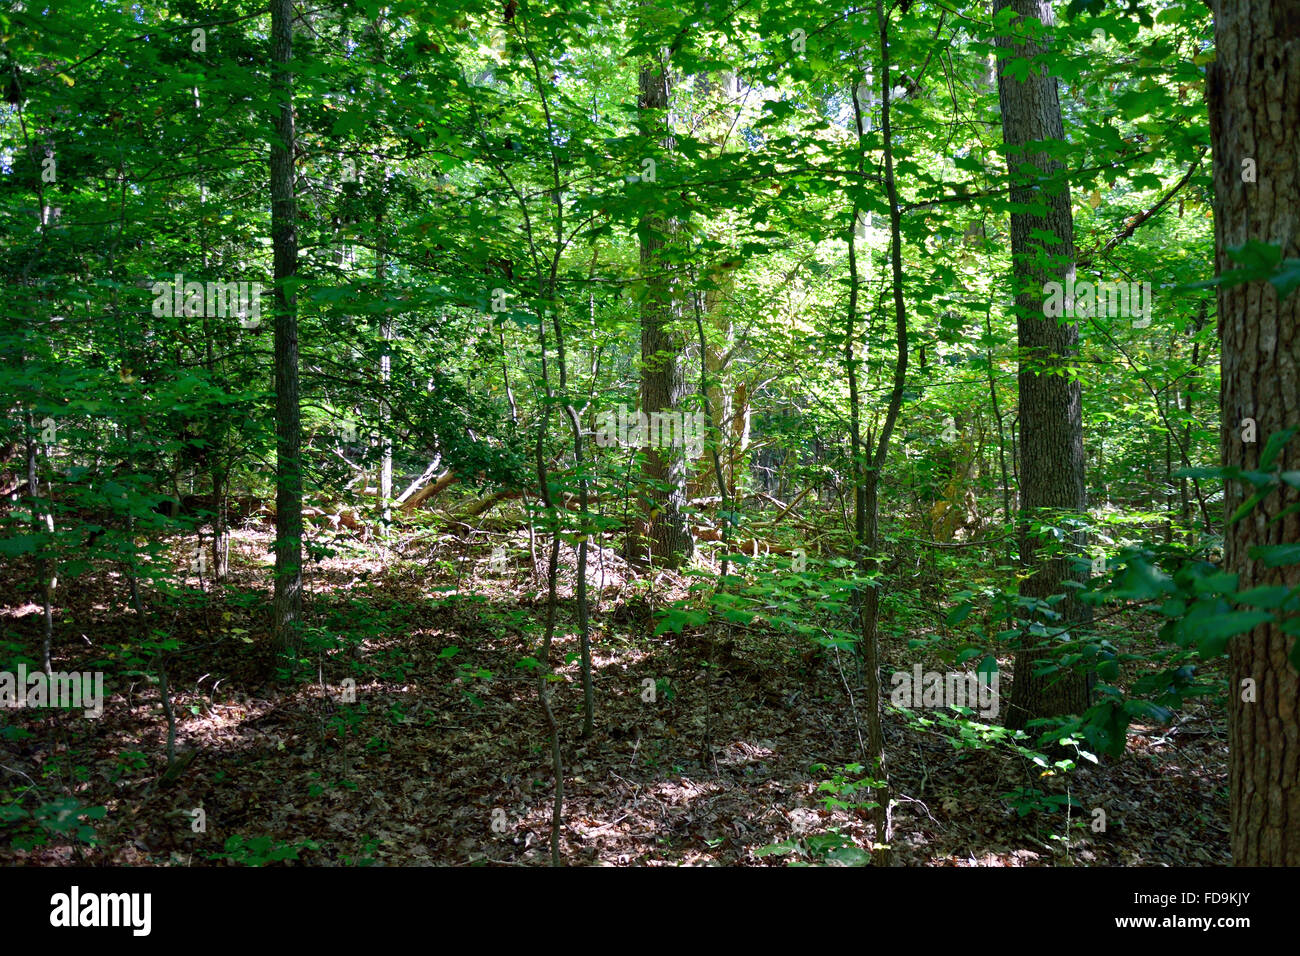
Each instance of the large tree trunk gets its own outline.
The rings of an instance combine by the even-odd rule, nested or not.
[[[1300,124],[1300,9],[1293,0],[1214,0],[1217,61],[1208,71],[1207,90],[1214,158],[1216,271],[1221,274],[1233,269],[1226,251],[1252,240],[1281,246],[1284,259],[1300,258]],[[1229,719],[1232,853],[1236,865],[1300,866],[1300,676],[1286,658],[1295,639],[1271,623],[1233,639],[1230,645]],[[1296,424],[1300,404],[1300,294],[1281,301],[1271,284],[1254,282],[1217,290],[1221,348],[1221,451],[1224,465],[1256,470],[1267,436]],[[1300,492],[1284,484],[1241,521],[1224,527],[1226,570],[1239,575],[1238,588],[1300,584],[1300,567],[1267,568],[1250,549],[1300,541],[1300,514],[1279,515],[1300,503]],[[1229,516],[1243,501],[1242,483],[1229,481],[1224,499]],[[1285,471],[1300,468],[1294,440],[1274,464]],[[1255,419],[1259,441],[1242,442],[1242,420]],[[1254,175],[1243,175],[1247,159],[1254,168]]]
[[[1060,372],[1077,361],[1078,325],[1044,316],[1044,284],[1049,281],[1064,282],[1074,268],[1073,226],[1067,185],[1032,185],[1017,169],[1031,163],[1040,182],[1060,173],[1061,165],[1042,152],[1029,154],[1022,149],[1027,142],[1064,139],[1056,80],[1041,68],[1031,69],[1023,82],[1006,74],[1009,62],[1041,54],[1041,46],[1013,37],[999,37],[998,85],[1003,131],[1013,183],[1011,202],[1034,207],[1011,215],[1011,252],[1020,350],[1019,393],[1020,419],[1021,561],[1032,574],[1021,583],[1021,595],[1042,599],[1064,590],[1067,598],[1055,607],[1063,615],[1056,627],[1086,622],[1088,610],[1063,583],[1078,574],[1072,567],[1069,554],[1049,558],[1028,531],[1027,523],[1042,509],[1051,509],[1054,524],[1061,512],[1082,513],[1086,507],[1080,387],[1077,378]],[[1052,648],[1031,646],[1028,637],[1016,655],[1012,698],[1007,724],[1022,728],[1029,719],[1081,712],[1088,703],[1088,682],[1082,674],[1035,676],[1035,665],[1052,654]],[[994,13],[1011,6],[1019,19],[1036,19],[1049,26],[1054,22],[1050,0],[995,0]],[[1083,553],[1085,540],[1075,535],[1073,551]],[[1035,233],[1053,236],[1057,241],[1048,247]]]
[[[682,298],[661,251],[671,225],[660,216],[645,216],[640,223],[640,261],[647,288],[641,311],[641,372],[640,409],[647,417],[657,411],[686,413],[681,404],[687,393],[682,357],[685,342],[675,324],[682,310]],[[650,441],[645,449],[644,477],[652,487],[648,519],[651,555],[656,563],[675,567],[694,550],[682,510],[686,501],[686,455],[683,447]],[[655,114],[668,108],[669,97],[667,68],[660,63],[646,63],[639,72],[639,109],[646,118],[642,126],[667,141],[669,133],[664,122]]]
[[[275,323],[274,330],[277,460],[275,575],[273,626],[277,644],[285,651],[297,649],[293,626],[302,613],[302,487],[296,295],[288,285],[297,272],[296,205],[294,191],[295,128],[293,115],[291,61],[293,8],[290,0],[271,0],[272,46],[271,87],[275,133],[270,152]]]

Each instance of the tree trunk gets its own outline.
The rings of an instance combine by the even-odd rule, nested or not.
[[[648,417],[654,412],[686,413],[681,404],[688,391],[682,361],[684,342],[674,324],[683,306],[674,280],[665,275],[670,266],[661,252],[671,225],[661,217],[652,215],[643,217],[639,225],[641,266],[648,290],[641,308],[641,371],[640,410]],[[684,448],[661,441],[647,441],[643,449],[645,453],[644,476],[650,488],[648,524],[651,556],[656,563],[675,567],[691,554],[693,546],[682,511],[686,501],[686,458]],[[648,62],[640,70],[638,107],[642,111],[644,128],[666,143],[670,134],[666,123],[652,113],[667,110],[669,99],[667,68],[660,63]]]
[[[1009,527],[1012,521],[1011,490],[1008,474],[1006,454],[1006,443],[1003,416],[999,401],[995,370],[996,366],[991,343],[987,353],[988,373],[992,411],[996,426],[998,461],[1000,475],[1004,525]],[[985,328],[988,339],[992,343],[991,312],[985,314]],[[1008,557],[1011,545],[1008,538]]]
[[[1063,283],[1074,268],[1073,226],[1067,185],[1062,182],[1040,186],[1028,182],[1018,167],[1032,164],[1039,182],[1061,175],[1061,165],[1043,152],[1028,155],[1023,148],[1027,142],[1064,139],[1056,80],[1042,68],[1031,68],[1023,82],[1007,74],[1009,62],[1041,55],[1042,47],[1018,37],[999,37],[997,43],[1005,52],[999,59],[998,84],[1004,134],[1012,180],[1011,202],[1032,208],[1011,214],[1011,246],[1020,354],[1019,386],[1021,514],[1021,561],[1032,574],[1021,582],[1021,595],[1042,599],[1065,590],[1066,599],[1056,606],[1063,618],[1053,624],[1061,628],[1088,621],[1088,610],[1063,583],[1079,573],[1071,568],[1070,555],[1084,552],[1083,534],[1072,535],[1073,547],[1058,557],[1040,553],[1040,543],[1028,535],[1028,522],[1049,508],[1048,520],[1057,525],[1063,513],[1081,514],[1086,509],[1080,386],[1077,379],[1060,371],[1076,364],[1078,327],[1044,315],[1044,284],[1049,280]],[[1029,719],[1081,712],[1088,703],[1088,683],[1082,674],[1035,676],[1035,665],[1053,653],[1051,647],[1031,646],[1026,638],[1016,655],[1009,726],[1023,727]],[[994,0],[994,14],[1011,6],[1018,21],[1036,19],[1049,26],[1054,22],[1050,0]],[[1057,241],[1048,247],[1037,235],[1052,235]]]
[[[736,448],[726,437],[734,415],[732,393],[728,390],[729,354],[734,341],[734,335],[729,297],[734,287],[734,269],[715,268],[707,274],[708,283],[700,297],[704,319],[714,334],[701,345],[703,365],[708,385],[701,397],[708,400],[710,433],[725,444],[731,471],[723,479],[727,487],[718,489],[719,495],[735,494]],[[716,481],[713,458],[706,450],[695,464],[695,475],[688,490],[690,497],[706,497]],[[737,387],[737,394],[744,396],[744,386],[742,382]]]
[[[1208,69],[1207,92],[1214,160],[1216,272],[1222,275],[1233,268],[1226,251],[1252,240],[1280,246],[1285,259],[1300,258],[1300,176],[1295,162],[1300,150],[1300,12],[1293,0],[1214,0],[1216,62]],[[1300,673],[1286,660],[1295,639],[1268,623],[1230,641],[1229,717],[1231,845],[1235,865],[1300,866]],[[1250,470],[1259,468],[1261,450],[1270,435],[1296,424],[1300,398],[1300,295],[1280,301],[1273,285],[1254,281],[1217,290],[1221,360],[1221,453],[1224,464]],[[1300,541],[1300,513],[1277,517],[1300,504],[1300,492],[1284,484],[1243,519],[1224,528],[1226,571],[1239,575],[1238,588],[1300,584],[1300,566],[1267,568],[1251,549]],[[1224,498],[1227,515],[1243,503],[1243,484],[1229,481]],[[1294,439],[1273,464],[1285,471],[1300,467]],[[1242,420],[1255,419],[1259,441],[1242,442]],[[1242,175],[1245,160],[1252,160],[1254,176]]]
[[[383,346],[380,362],[381,397],[379,410],[381,453],[378,502],[385,531],[391,523],[392,513],[394,430],[392,422],[392,410],[389,401],[392,357],[393,317],[390,310],[386,310],[380,320],[380,329]],[[386,263],[384,241],[381,233],[375,264],[376,283],[382,294]],[[381,230],[383,215],[379,215],[377,225]]]
[[[860,285],[855,236],[860,210],[856,199],[852,205],[852,228],[848,239],[849,301],[845,340],[845,361],[850,397],[850,437],[853,466],[855,511],[854,518],[855,562],[859,574],[865,577],[879,570],[879,485],[893,430],[901,410],[908,363],[907,318],[903,288],[901,211],[895,173],[890,91],[891,77],[889,23],[882,0],[875,0],[874,9],[879,38],[879,55],[883,91],[880,99],[884,181],[890,212],[890,237],[889,260],[896,352],[889,402],[872,449],[870,436],[863,436],[857,368],[855,329],[857,322]],[[878,588],[874,582],[862,589],[857,599],[859,616],[859,647],[865,674],[865,706],[867,722],[866,763],[876,784],[872,787],[875,864],[889,866],[892,856],[892,805],[883,730]],[[856,80],[850,92],[858,144],[857,172],[865,173],[865,137],[870,121],[861,101],[863,84]],[[871,72],[866,73],[869,88]]]
[[[276,525],[273,627],[277,646],[289,653],[297,648],[294,626],[302,610],[302,487],[296,295],[290,285],[297,271],[296,206],[294,190],[294,161],[295,139],[291,73],[293,5],[290,0],[271,0],[272,48],[271,89],[275,133],[270,152],[270,169],[275,323],[274,328],[274,354],[276,401]]]
[[[49,501],[41,502],[37,465],[39,448],[36,436],[38,432],[31,409],[24,411],[26,430],[26,469],[31,511],[31,526],[37,539],[46,536],[41,549],[44,553],[37,561],[38,576],[41,582],[43,635],[42,646],[42,666],[46,674],[51,672],[52,626],[52,602],[55,579],[53,559],[48,556],[54,552],[53,531],[53,506]]]

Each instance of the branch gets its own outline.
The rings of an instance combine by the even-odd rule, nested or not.
[[[1150,219],[1172,200],[1174,196],[1186,186],[1198,168],[1208,149],[1203,148],[1195,161],[1182,178],[1154,205],[1145,212],[1131,219],[1123,230],[1115,235],[1099,250],[1077,262],[1076,269],[1085,268],[1091,265],[1095,258],[1103,257],[1116,248],[1119,244],[1132,236],[1136,229]]]

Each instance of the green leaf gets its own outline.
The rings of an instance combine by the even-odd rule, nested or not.
[[[1229,525],[1235,524],[1244,518],[1262,501],[1268,496],[1268,490],[1263,490],[1253,494],[1240,505],[1228,520]]]
[[[1275,609],[1281,607],[1289,598],[1299,594],[1300,590],[1281,586],[1260,586],[1235,595],[1234,600],[1238,603],[1266,609]]]
[[[949,627],[954,626],[962,622],[969,616],[973,609],[973,605],[969,602],[964,602],[958,605],[949,612],[946,617],[946,622]]]
[[[1280,545],[1260,546],[1252,547],[1249,552],[1250,557],[1261,560],[1266,567],[1277,567],[1300,564],[1300,542]]]
[[[1271,467],[1278,455],[1296,433],[1298,429],[1291,427],[1274,433],[1269,436],[1260,457],[1260,469],[1267,469]]]
[[[1222,653],[1230,638],[1253,630],[1256,626],[1274,620],[1274,615],[1265,611],[1237,611],[1226,614],[1217,615],[1206,620],[1196,622],[1191,628],[1193,634],[1199,641],[1199,651],[1203,656],[1212,657]]]
[[[800,848],[796,840],[787,840],[779,843],[767,845],[754,851],[754,856],[761,857],[772,855],[794,853],[800,852]]]
[[[844,846],[830,851],[826,856],[827,863],[844,866],[864,866],[870,863],[870,854],[858,847],[852,846]]]
[[[10,557],[37,552],[49,536],[41,534],[19,534],[0,539],[0,554]]]

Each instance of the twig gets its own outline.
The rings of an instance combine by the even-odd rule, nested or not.
[[[0,764],[0,768],[9,772],[23,777],[28,780],[34,789],[40,792],[40,786],[28,775],[25,772]]]

